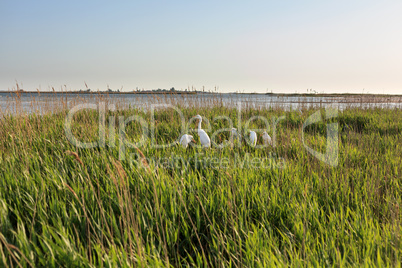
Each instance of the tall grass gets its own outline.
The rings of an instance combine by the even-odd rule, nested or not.
[[[83,149],[74,147],[65,136],[64,125],[67,111],[62,109],[52,114],[3,115],[0,124],[0,266],[92,267],[167,266],[241,267],[282,266],[400,266],[402,254],[401,233],[402,175],[402,111],[398,109],[344,109],[332,122],[339,122],[339,149],[338,166],[332,167],[319,161],[307,152],[301,140],[302,123],[318,109],[305,108],[301,111],[286,111],[280,106],[266,109],[245,104],[241,116],[243,125],[237,126],[238,111],[215,98],[207,100],[211,105],[183,101],[181,110],[187,121],[188,133],[197,126],[189,118],[200,113],[204,118],[203,127],[209,133],[228,126],[226,121],[213,119],[220,114],[231,118],[236,128],[243,129],[246,121],[256,114],[270,119],[285,116],[278,124],[276,130],[276,147],[257,149],[245,145],[232,147],[204,149],[193,147],[186,149],[179,146],[158,149],[153,147],[149,138],[145,145],[126,149],[124,161],[119,158],[119,137],[110,136],[107,128],[106,146],[102,148]],[[155,143],[174,142],[181,135],[179,118],[173,109],[155,110]],[[96,140],[99,133],[99,114],[92,109],[75,114],[72,132],[77,138],[87,142]],[[326,121],[305,128],[306,145],[325,152]],[[106,126],[112,125],[118,134],[119,116],[139,115],[150,124],[152,115],[149,110],[121,107],[115,111],[108,111]],[[137,142],[142,134],[140,125],[135,121],[126,126],[126,136],[130,142]],[[242,161],[248,159],[266,159],[285,165],[263,167]],[[216,139],[218,144],[229,138],[229,133],[221,132]],[[263,122],[257,120],[250,124],[249,129],[263,127]],[[229,160],[223,164],[218,162],[223,159]],[[156,102],[165,103],[163,97]]]

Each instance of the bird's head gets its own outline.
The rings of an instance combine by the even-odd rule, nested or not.
[[[198,124],[201,120],[202,122],[202,117],[199,115],[197,115],[193,117],[195,119],[195,123]]]
[[[194,146],[196,143],[197,145],[197,143],[192,135],[188,135],[188,143],[190,146]]]

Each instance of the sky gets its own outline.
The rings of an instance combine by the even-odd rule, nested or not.
[[[188,1],[180,0],[94,1],[0,0],[0,90],[15,89],[17,84],[25,90],[49,90],[53,87],[57,90],[77,90],[86,88],[85,83],[93,90],[121,89],[127,91],[138,89],[174,88],[179,89],[191,88],[229,92],[244,92],[305,93],[310,90],[321,93],[357,93],[402,94],[402,1],[372,0],[304,1],[291,0],[275,1],[240,0]]]

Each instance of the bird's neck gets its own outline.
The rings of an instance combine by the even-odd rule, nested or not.
[[[202,120],[200,119],[198,122],[198,129],[201,130],[201,124]]]

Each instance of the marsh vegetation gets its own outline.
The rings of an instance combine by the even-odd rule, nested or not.
[[[279,105],[271,108],[243,106],[240,115],[237,108],[225,105],[217,98],[206,105],[198,102],[174,103],[185,119],[185,132],[191,134],[198,141],[195,122],[190,119],[197,114],[204,116],[203,127],[210,135],[218,130],[231,127],[227,120],[220,120],[218,116],[229,117],[237,129],[266,129],[271,136],[275,136],[275,146],[256,148],[244,143],[231,146],[209,148],[170,146],[156,148],[155,144],[168,144],[178,140],[182,133],[182,123],[177,111],[169,108],[152,111],[130,107],[106,111],[105,121],[106,129],[104,146],[89,148],[78,148],[71,143],[65,133],[65,124],[68,111],[61,109],[53,113],[5,114],[0,121],[0,266],[71,267],[105,267],[206,266],[210,267],[331,266],[351,265],[356,266],[397,266],[401,264],[402,252],[401,229],[402,179],[402,109],[370,109],[346,108],[339,112],[336,118],[321,121],[304,128],[304,144],[301,136],[303,123],[319,108],[285,109]],[[71,130],[74,136],[82,142],[99,141],[99,112],[95,110],[81,110],[74,115]],[[336,166],[331,166],[317,159],[306,150],[305,145],[323,153],[326,149],[327,123],[338,123],[339,152]],[[126,141],[137,146],[126,146],[122,153],[118,118],[126,119],[132,116],[142,117],[149,129],[154,121],[154,139],[144,133],[139,121],[132,121],[123,126]],[[214,137],[217,144],[223,143],[230,138],[230,130],[217,133]],[[256,115],[270,119],[268,128],[262,119],[247,121]],[[274,130],[271,119],[278,121]],[[257,145],[263,145],[259,135]]]

